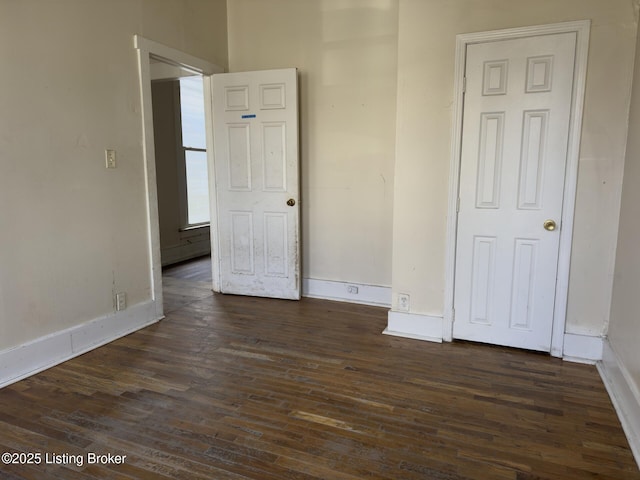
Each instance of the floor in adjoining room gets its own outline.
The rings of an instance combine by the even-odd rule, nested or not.
[[[640,479],[639,472],[609,398],[594,366],[569,363],[542,354],[466,343],[431,343],[382,335],[387,315],[387,309],[311,299],[298,302],[213,294],[207,272],[209,259],[164,270],[166,318],[157,324],[0,390],[0,452],[37,452],[84,456],[89,453],[127,455],[122,464],[92,465],[0,465],[0,479],[157,479],[354,480],[358,479],[527,480]]]

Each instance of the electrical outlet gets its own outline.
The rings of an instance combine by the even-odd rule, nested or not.
[[[410,297],[408,294],[404,294],[400,293],[401,294],[397,294],[397,307],[398,311],[405,312],[409,312],[410,308]]]
[[[117,165],[116,160],[116,151],[112,149],[108,149],[105,152],[106,169],[115,169]]]
[[[126,309],[126,293],[122,292],[116,294],[116,309],[117,311],[121,311]]]
[[[358,286],[352,285],[348,285],[347,288],[348,293],[353,294],[357,294],[359,293],[359,289]]]

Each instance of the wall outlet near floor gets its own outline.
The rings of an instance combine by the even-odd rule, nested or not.
[[[121,293],[117,293],[115,297],[116,311],[121,311],[126,309],[126,293],[124,292],[119,292]]]
[[[348,285],[347,288],[348,293],[351,294],[357,294],[359,293],[359,289],[358,286],[352,285]]]
[[[112,149],[107,149],[106,151],[105,149],[105,154],[106,168],[109,169],[115,169],[117,165],[116,160],[116,151]]]
[[[398,293],[400,294],[397,294],[397,310],[403,312],[409,312],[410,308],[410,296],[407,294]]]

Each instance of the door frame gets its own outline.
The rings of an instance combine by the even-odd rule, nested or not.
[[[146,214],[150,271],[150,279],[152,299],[155,305],[157,318],[164,317],[163,308],[162,275],[156,170],[151,81],[151,60],[153,59],[188,70],[203,76],[207,157],[209,180],[211,227],[213,289],[217,291],[219,283],[219,273],[217,268],[216,255],[218,255],[217,240],[217,213],[215,199],[215,181],[213,163],[213,123],[211,85],[211,75],[225,72],[222,67],[189,54],[138,35],[134,35],[134,47],[137,51],[142,117],[143,154],[145,168],[144,175],[146,191]]]
[[[464,80],[467,46],[471,44],[563,33],[576,33],[576,49],[571,112],[569,127],[568,144],[559,245],[558,267],[555,294],[554,313],[550,354],[555,357],[563,357],[571,251],[581,133],[586,79],[590,26],[590,20],[577,21],[456,35],[456,42],[454,85],[454,99],[452,108],[453,132],[451,149],[446,244],[445,275],[445,306],[443,328],[443,340],[449,341],[453,339],[455,271],[458,213],[458,206],[462,137],[462,126],[464,103]]]

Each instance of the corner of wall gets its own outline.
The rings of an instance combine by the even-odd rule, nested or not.
[[[401,312],[390,310],[388,314],[388,326],[383,332],[384,334],[402,337],[441,343],[445,337],[444,332],[445,322],[443,317]]]
[[[640,393],[637,386],[629,373],[613,349],[609,341],[605,339],[602,360],[596,363],[599,372],[619,418],[637,464],[640,468]]]
[[[564,336],[564,344],[562,354],[563,360],[579,363],[594,364],[598,361],[602,360],[603,354],[603,348],[604,338],[601,336],[593,336],[565,333]]]
[[[130,307],[124,310],[93,319],[82,324],[44,336],[19,346],[0,351],[0,388],[4,387],[80,355],[161,320],[162,315],[158,315],[157,300],[151,300]]]

